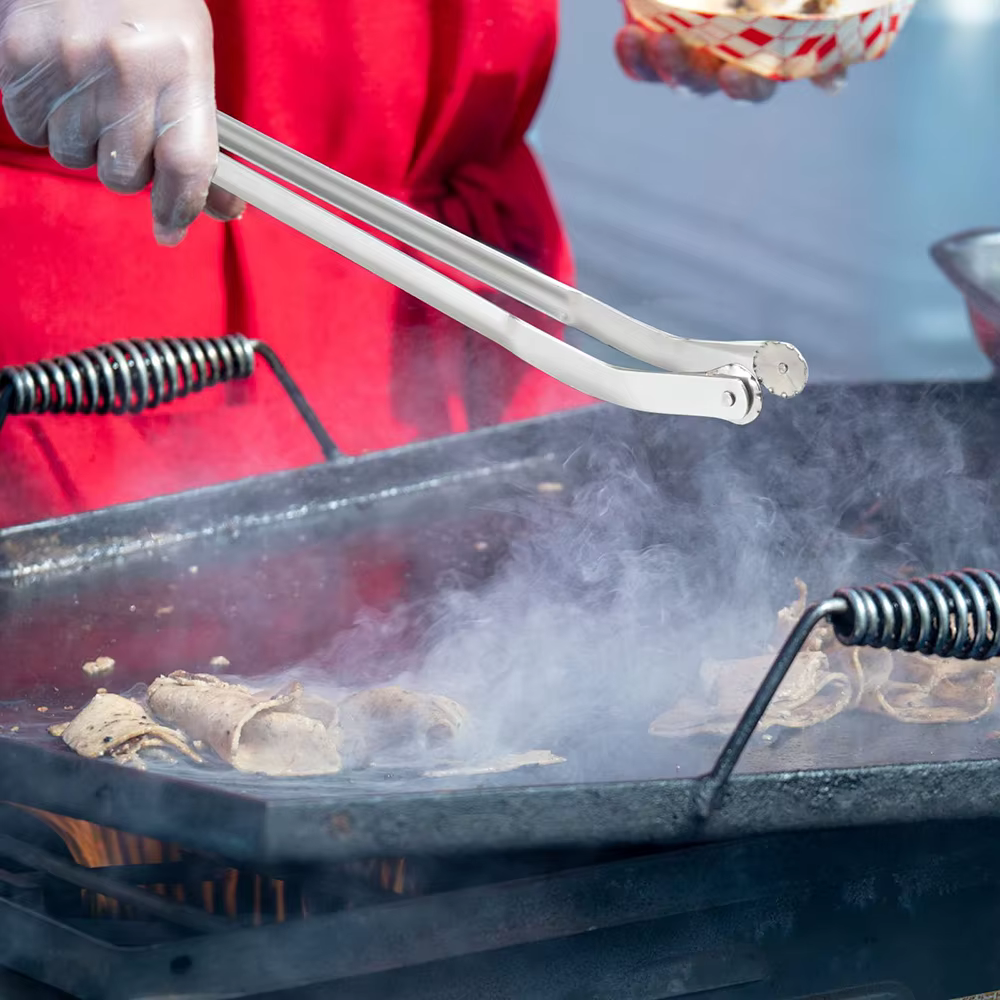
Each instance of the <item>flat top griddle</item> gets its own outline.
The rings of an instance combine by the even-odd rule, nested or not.
[[[706,652],[735,655],[731,635],[745,635],[748,648],[763,639],[796,574],[805,573],[817,598],[840,586],[970,565],[1000,567],[1000,533],[991,506],[999,478],[993,457],[1000,402],[991,383],[975,385],[820,387],[743,428],[651,418],[600,408],[0,533],[0,613],[4,620],[5,666],[0,679],[0,797],[238,858],[316,862],[363,856],[592,844],[686,842],[782,829],[996,815],[1000,802],[1000,721],[992,717],[964,726],[906,726],[854,713],[806,731],[755,739],[715,813],[706,821],[697,818],[695,776],[708,769],[723,740],[663,741],[644,731],[664,703],[597,706],[588,720],[525,721],[524,743],[503,749],[550,748],[568,757],[565,765],[485,778],[431,779],[395,770],[286,782],[179,766],[142,773],[74,756],[45,730],[100,684],[119,691],[173,669],[197,670],[221,653],[240,675],[276,675],[293,663],[320,664],[345,685],[376,683],[422,663],[433,646],[442,592],[510,597],[499,578],[527,559],[556,607],[598,608],[618,579],[579,576],[589,562],[567,540],[601,551],[672,552],[680,570],[640,605],[663,610],[656,621],[636,620],[636,634],[617,637],[660,652],[630,669],[663,676],[663,699]],[[379,602],[388,623],[357,657],[357,644],[339,647],[353,620]],[[116,657],[116,673],[95,683],[82,676],[80,664],[103,653]],[[591,516],[608,482],[618,484],[603,517]],[[371,590],[384,569],[396,590]],[[606,675],[641,676],[608,661]]]

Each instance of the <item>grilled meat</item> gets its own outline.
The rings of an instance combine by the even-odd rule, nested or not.
[[[939,723],[970,722],[989,714],[996,705],[996,669],[980,662],[945,659],[917,654],[892,653],[882,650],[857,649],[854,653],[863,677],[863,688],[859,703],[864,710],[888,716],[901,722],[934,724]]]
[[[676,738],[700,734],[728,735],[751,700],[773,660],[770,655],[746,659],[726,661],[706,661],[702,666],[700,676],[701,688],[696,695],[680,699],[673,707],[656,718],[650,726],[650,733],[657,736]],[[830,719],[849,706],[855,698],[854,683],[850,676],[833,668],[825,653],[817,651],[803,651],[796,659],[759,725],[765,730],[774,727],[805,728]]]
[[[887,716],[901,722],[922,724],[971,722],[991,712],[996,704],[996,669],[988,664],[866,648],[846,648],[837,643],[832,626],[824,622],[812,632],[760,722],[761,731],[774,727],[805,728],[830,719],[851,708]],[[804,582],[795,580],[799,593],[796,602],[778,612],[775,637],[766,656],[721,662],[708,660],[701,666],[699,691],[683,698],[652,722],[649,733],[674,739],[703,733],[729,736],[762,681],[779,647],[803,614],[809,597]]]
[[[834,717],[856,700],[857,676],[852,663],[832,662],[826,651],[835,645],[832,627],[824,623],[815,630],[794,662],[760,724],[763,730],[774,727],[805,728]],[[729,735],[749,703],[773,661],[773,651],[764,656],[728,661],[707,660],[701,665],[700,689],[693,695],[682,698],[671,708],[656,718],[650,726],[650,733],[657,736],[676,738],[700,734]],[[780,644],[803,613],[807,600],[807,590],[803,581],[795,580],[799,595],[795,603],[778,611],[774,647]]]

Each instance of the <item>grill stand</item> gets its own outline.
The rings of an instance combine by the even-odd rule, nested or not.
[[[0,964],[84,1000],[135,1000],[142,997],[244,997],[338,982],[338,997],[472,997],[493,984],[494,995],[665,998],[710,992],[711,997],[798,997],[810,995],[899,998],[959,997],[1000,983],[1000,957],[990,943],[1000,920],[999,872],[995,863],[996,825],[952,824],[912,828],[813,833],[699,847],[330,914],[284,924],[189,936],[144,947],[115,946],[43,913],[40,871],[0,879]],[[58,879],[77,882],[110,877],[61,867]],[[397,993],[388,984],[409,983]]]

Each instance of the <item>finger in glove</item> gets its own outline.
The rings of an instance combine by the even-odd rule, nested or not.
[[[814,86],[831,94],[839,93],[847,84],[847,70],[843,67],[838,67],[826,73],[811,79]]]
[[[186,86],[161,97],[158,109],[160,125],[153,152],[154,173],[152,196],[155,238],[163,245],[175,245],[182,240],[188,228],[204,209],[218,160],[218,139],[214,101],[190,92]]]
[[[6,114],[15,133],[28,144],[48,147],[53,158],[63,166],[80,169],[97,165],[98,179],[112,191],[134,193],[153,183],[154,228],[160,242],[175,245],[204,207],[217,162],[212,27],[205,0],[0,0],[0,89]]]
[[[691,49],[675,36],[663,33],[648,36],[646,43],[648,61],[664,82],[700,95],[706,95],[716,92],[719,88],[717,74],[723,63],[705,50]]]
[[[718,81],[721,88],[727,95],[734,100],[752,103],[761,103],[771,98],[775,93],[777,86],[776,81],[768,79],[733,65],[723,65],[718,72]]]
[[[638,25],[628,25],[619,31],[615,40],[615,52],[621,68],[631,79],[642,82],[660,82],[660,77],[650,64],[647,53],[646,38],[647,33]]]
[[[213,185],[210,189],[205,209],[206,214],[218,221],[225,222],[239,220],[247,209],[245,203],[235,196]]]

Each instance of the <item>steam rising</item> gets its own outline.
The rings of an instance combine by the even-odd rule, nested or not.
[[[445,575],[435,581],[435,594],[419,613],[425,622],[416,669],[411,658],[399,663],[398,684],[444,693],[466,704],[476,721],[464,751],[477,756],[546,747],[570,759],[538,780],[588,780],[692,773],[706,766],[718,744],[697,748],[675,747],[646,734],[650,721],[693,685],[704,656],[741,657],[757,654],[772,631],[777,610],[794,599],[793,578],[804,578],[817,599],[839,587],[974,565],[998,566],[991,485],[975,476],[961,430],[930,398],[891,402],[872,391],[869,410],[858,410],[855,395],[770,404],[777,414],[746,429],[657,421],[615,413],[589,441],[560,442],[568,456],[564,492],[556,495],[531,491],[507,504],[529,527],[490,582],[471,590]],[[368,616],[324,655],[294,672],[315,682],[358,657],[390,656],[388,639],[400,631],[413,608],[386,617]]]
[[[813,390],[788,403],[773,398],[756,424],[737,428],[715,422],[644,417],[611,409],[547,421],[521,471],[512,473],[505,444],[496,476],[446,483],[415,498],[388,498],[354,522],[349,535],[308,536],[327,531],[325,515],[267,543],[282,559],[270,565],[268,588],[295,587],[273,603],[254,603],[262,576],[244,580],[223,562],[216,580],[198,583],[217,608],[240,608],[232,626],[264,639],[274,607],[284,633],[286,607],[310,636],[333,635],[331,643],[275,674],[253,659],[251,637],[238,654],[226,646],[245,684],[272,693],[299,679],[311,693],[337,700],[358,687],[389,683],[453,698],[466,706],[471,721],[454,747],[428,761],[378,760],[373,772],[281,784],[274,794],[314,794],[317,782],[336,788],[398,790],[486,782],[557,782],[703,774],[720,748],[720,736],[670,740],[649,736],[649,723],[695,689],[702,660],[759,656],[773,633],[776,611],[796,598],[795,577],[805,579],[814,600],[847,586],[975,566],[1000,569],[1000,521],[995,517],[997,409],[988,390],[871,387]],[[985,738],[996,721],[942,727],[910,726],[854,711],[808,730],[754,738],[743,765],[766,771],[993,755],[997,744]],[[369,610],[343,629],[338,594],[353,599],[353,561],[408,576],[409,602],[386,613]],[[419,778],[427,767],[448,772],[454,762],[480,766],[501,755],[549,749],[568,762],[497,778]],[[211,769],[205,780],[242,788],[262,779]],[[44,719],[30,706],[21,730],[49,742]],[[142,665],[142,648],[122,645],[115,659]],[[159,661],[169,669],[199,670],[199,664],[167,655]],[[108,579],[94,575],[90,584],[105,605]],[[131,582],[122,582],[121,600],[135,600]],[[335,580],[332,588],[310,586],[318,578]]]

